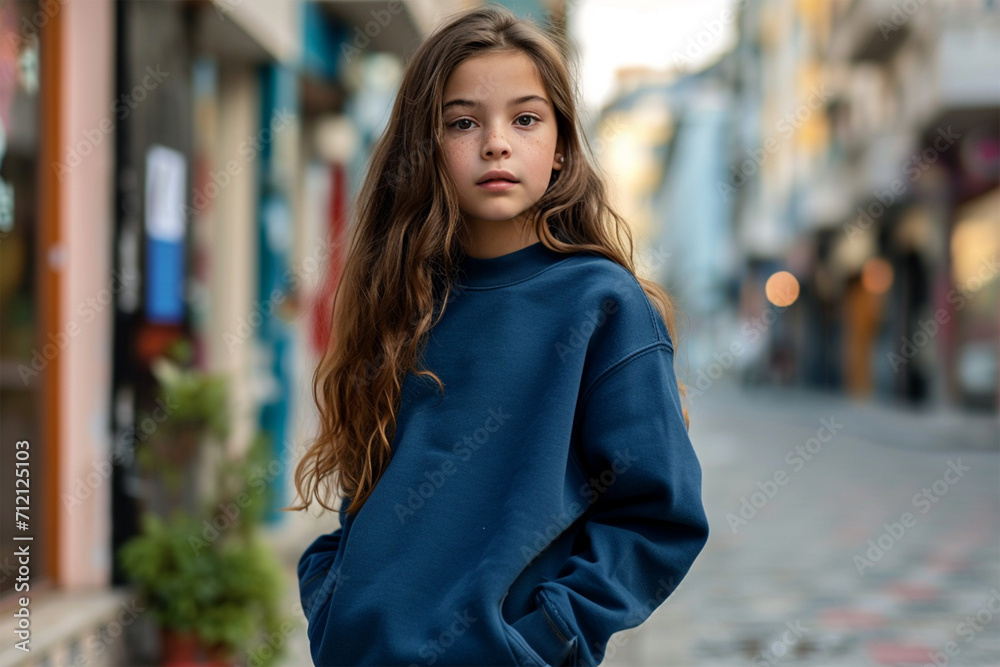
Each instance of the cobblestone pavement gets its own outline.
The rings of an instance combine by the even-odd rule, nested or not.
[[[643,625],[613,636],[603,665],[607,667],[850,666],[917,665],[1000,666],[1000,426],[995,417],[905,410],[798,390],[768,389],[741,390],[719,383],[691,401],[691,435],[704,469],[704,498],[712,529],[708,545],[678,589]],[[298,597],[289,590],[288,611],[297,620],[283,665],[310,665]]]
[[[771,389],[742,392],[720,385],[691,400],[692,439],[703,465],[706,509],[712,526],[708,545],[676,592],[642,626],[613,636],[604,664],[609,667],[771,665],[873,666],[878,665],[1000,665],[1000,426],[995,418],[896,409],[811,393]]]

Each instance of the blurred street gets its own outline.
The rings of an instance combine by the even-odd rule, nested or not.
[[[823,394],[779,389],[744,392],[719,384],[692,406],[692,438],[703,462],[705,503],[712,529],[708,545],[676,592],[639,630],[618,634],[604,664],[614,666],[824,665],[828,667],[878,665],[1000,665],[1000,617],[1000,560],[1000,467],[998,423],[995,419],[936,415],[857,403]],[[867,557],[870,539],[878,544],[887,524],[897,523],[906,511],[916,519],[871,566],[855,564],[855,556]],[[969,468],[935,502],[913,497],[945,477],[950,461]],[[968,644],[958,625],[992,604],[992,617]],[[811,456],[806,446],[825,420],[835,423],[836,433]],[[752,518],[731,523],[726,517],[740,516],[741,498],[762,505]],[[772,483],[778,470],[788,474],[765,503],[751,495]],[[938,663],[932,662],[948,641],[956,641],[961,652]],[[804,445],[808,462],[796,452],[788,465],[786,455]]]

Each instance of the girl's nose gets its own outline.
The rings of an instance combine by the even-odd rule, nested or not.
[[[483,158],[495,159],[498,157],[509,156],[510,152],[510,146],[502,132],[498,130],[492,130],[489,134],[483,146]]]

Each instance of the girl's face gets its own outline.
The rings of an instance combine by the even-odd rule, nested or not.
[[[495,227],[502,224],[512,234],[520,231],[528,210],[537,202],[548,187],[552,171],[563,168],[556,155],[559,142],[554,108],[532,60],[522,52],[497,52],[470,57],[462,62],[446,80],[443,97],[443,119],[445,124],[442,147],[447,169],[458,190],[459,202],[467,224],[490,236],[508,232]],[[492,180],[489,173],[496,170],[507,172]]]

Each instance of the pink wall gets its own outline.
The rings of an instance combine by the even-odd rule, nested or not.
[[[48,259],[62,267],[61,331],[76,333],[61,351],[60,401],[64,412],[60,416],[59,529],[58,579],[67,590],[108,584],[110,557],[110,474],[111,438],[108,427],[112,340],[113,292],[118,284],[111,281],[112,203],[114,144],[114,9],[112,0],[66,0],[62,3],[64,35],[62,55],[63,108],[59,110],[65,146],[60,147],[60,158],[67,166],[72,149],[80,156],[80,162],[65,172],[58,185],[61,191],[63,248]]]

